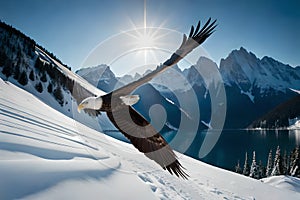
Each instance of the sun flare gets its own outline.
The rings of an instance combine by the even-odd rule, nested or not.
[[[159,19],[155,20],[152,16],[150,23],[147,19],[147,12],[146,1],[144,1],[144,19],[142,19],[138,22],[128,16],[127,20],[131,26],[128,30],[122,30],[117,34],[110,37],[98,44],[89,54],[82,65],[85,66],[95,66],[100,64],[98,63],[106,63],[117,76],[122,76],[126,74],[135,75],[136,73],[143,74],[148,70],[153,70],[171,55],[178,47],[181,44],[183,33],[166,27],[168,20],[167,18]],[[201,46],[188,55],[184,60],[178,63],[178,67],[183,69],[189,67],[198,60],[200,55],[210,57]],[[123,65],[126,64],[126,69]]]
[[[138,39],[137,42],[139,44],[143,47],[154,47],[155,45],[155,38],[152,37],[152,35],[146,33],[146,34],[141,35]]]
[[[139,27],[130,20],[133,27],[133,32],[124,32],[134,39],[132,44],[133,44],[136,51],[137,56],[142,56],[144,61],[143,65],[148,65],[153,63],[149,63],[147,58],[151,57],[152,61],[157,61],[160,56],[156,55],[162,53],[157,50],[161,47],[164,42],[165,44],[164,38],[165,40],[166,33],[161,33],[164,31],[160,31],[165,28],[163,28],[164,22],[162,23],[157,27],[148,27],[147,24],[147,4],[146,0],[144,0],[144,10],[143,27]]]

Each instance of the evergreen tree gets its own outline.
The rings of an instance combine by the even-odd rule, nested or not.
[[[282,158],[282,163],[283,169],[282,173],[285,175],[288,175],[288,159],[286,149]]]
[[[267,163],[266,171],[266,175],[267,177],[271,176],[272,171],[273,167],[272,154],[272,150],[270,150]]]
[[[35,66],[34,66],[37,70],[42,71],[44,70],[44,65],[42,61],[38,58],[37,57],[35,64]]]
[[[240,162],[238,159],[238,162],[236,166],[235,167],[235,172],[241,174],[242,172],[242,170],[240,166]]]
[[[245,161],[243,169],[243,175],[248,176],[249,176],[250,173],[248,161],[248,156],[246,151],[245,156]]]
[[[271,175],[271,176],[275,176],[282,175],[283,173],[282,156],[281,158],[280,149],[278,145],[276,152],[274,160],[274,164],[273,169]]]
[[[39,84],[38,82],[35,86],[35,89],[40,93],[44,92],[43,91],[43,87],[40,81]]]
[[[47,78],[45,70],[43,73],[42,71],[42,75],[40,79],[42,82],[47,82]]]
[[[20,67],[18,66],[13,66],[14,71],[13,74],[14,74],[13,78],[16,80],[18,80],[20,76]]]
[[[12,67],[8,64],[6,63],[3,68],[2,71],[2,72],[7,78],[11,76],[13,73]]]
[[[259,179],[267,177],[266,176],[266,170],[263,164],[262,163],[261,159],[259,162],[259,168],[258,166],[259,172]]]
[[[256,163],[256,158],[255,151],[253,151],[253,157],[251,166],[250,171],[249,177],[250,176],[252,178],[258,179],[260,178],[259,175],[259,171],[258,167]]]
[[[60,86],[58,86],[53,92],[53,94],[55,98],[61,106],[63,105],[64,101],[64,97]]]
[[[5,64],[8,58],[5,52],[1,50],[0,51],[0,67],[3,67]]]
[[[24,86],[28,83],[28,79],[27,75],[25,71],[22,71],[22,72],[18,80],[19,83]]]
[[[34,73],[32,69],[29,75],[29,79],[32,81],[36,80],[35,79]]]
[[[48,93],[52,93],[53,91],[53,87],[51,83],[50,82],[47,88]]]
[[[300,162],[299,147],[296,147],[293,151],[291,155],[290,164],[291,165],[290,170],[290,174],[291,176],[300,177]]]

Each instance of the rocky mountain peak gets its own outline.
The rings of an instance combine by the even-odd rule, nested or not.
[[[270,89],[283,92],[288,88],[297,85],[300,87],[300,83],[299,79],[300,75],[298,70],[282,63],[270,57],[265,56],[261,59],[257,58],[254,54],[241,47],[239,50],[233,50],[227,58],[221,60],[220,67],[220,72],[224,80],[225,84],[230,85],[236,85],[244,92],[252,92],[253,87],[260,88],[260,93],[264,93]]]

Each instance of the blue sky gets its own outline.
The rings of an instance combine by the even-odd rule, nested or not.
[[[187,34],[191,25],[196,24],[199,19],[204,21],[211,17],[218,20],[217,31],[207,40],[203,46],[208,51],[215,62],[219,64],[221,58],[225,58],[233,49],[237,49],[242,46],[256,54],[259,58],[266,55],[293,66],[300,66],[300,0],[254,0],[250,1],[242,0],[153,0],[147,0],[147,26],[160,26]],[[5,22],[15,27],[31,37],[75,70],[81,67],[84,60],[91,50],[111,36],[135,27],[144,27],[144,0],[103,0],[99,1],[87,0],[22,0],[0,0],[0,19]]]

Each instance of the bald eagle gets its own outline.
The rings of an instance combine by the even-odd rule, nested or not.
[[[216,26],[216,19],[212,23],[210,17],[209,19],[200,30],[200,20],[196,27],[192,26],[188,38],[184,33],[182,43],[175,53],[159,67],[155,70],[142,78],[102,96],[94,97],[89,97],[83,100],[78,106],[79,113],[83,108],[87,111],[94,110],[100,112],[106,112],[109,119],[119,131],[127,137],[134,146],[136,148],[146,156],[160,165],[164,169],[177,176],[186,179],[188,178],[188,174],[184,171],[184,167],[179,162],[175,154],[164,138],[160,134],[147,120],[132,107],[132,105],[139,101],[139,95],[130,95],[135,89],[149,81],[159,74],[163,72],[177,63],[193,50],[201,44],[213,33]]]

